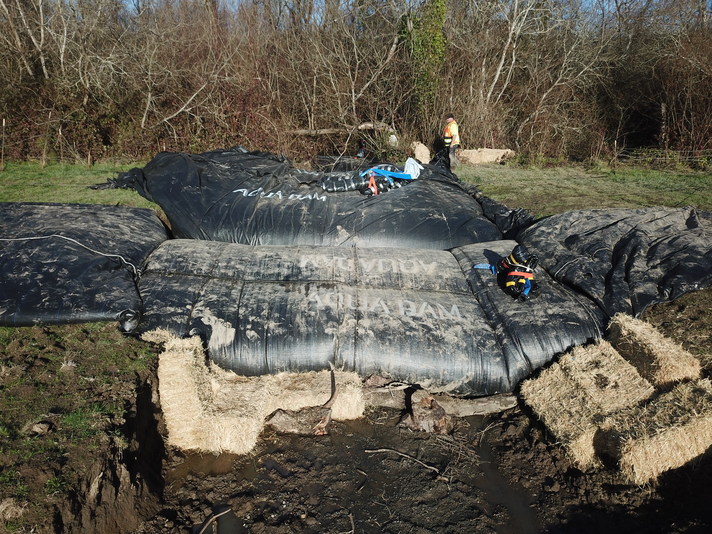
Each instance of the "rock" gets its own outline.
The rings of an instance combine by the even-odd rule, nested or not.
[[[429,163],[431,159],[430,151],[427,146],[422,143],[418,141],[414,141],[410,147],[413,154],[415,158],[422,163]]]
[[[547,476],[543,484],[543,491],[550,493],[555,493],[559,492],[561,488],[559,482],[552,478]]]
[[[458,151],[457,156],[461,163],[473,165],[491,163],[500,163],[515,156],[515,152],[509,149],[498,149],[478,148],[480,149],[460,150]]]
[[[25,425],[22,430],[23,434],[28,435],[33,435],[37,436],[44,435],[52,431],[55,427],[54,423],[50,421],[43,420],[36,422],[32,422]]]
[[[47,433],[51,430],[53,425],[49,422],[43,422],[45,421],[34,424],[31,428],[29,432],[39,435],[43,435]]]

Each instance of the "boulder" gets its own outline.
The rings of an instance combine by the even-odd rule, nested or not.
[[[413,154],[415,158],[422,163],[429,163],[431,159],[430,151],[428,147],[422,143],[414,140],[410,147]]]
[[[471,164],[500,163],[515,156],[515,152],[509,149],[499,149],[479,148],[472,150],[459,150],[457,156],[461,163],[466,164]]]

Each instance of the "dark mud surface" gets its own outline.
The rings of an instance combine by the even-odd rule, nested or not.
[[[364,420],[331,424],[329,436],[299,437],[266,432],[257,449],[248,457],[167,455],[163,510],[136,533],[198,532],[207,527],[226,532],[286,533],[290,532],[331,533],[381,532],[404,533],[637,533],[712,532],[712,450],[682,468],[665,473],[654,485],[632,486],[612,467],[583,472],[573,466],[553,437],[521,405],[497,415],[460,419],[452,435],[444,436],[416,432],[399,425],[400,412],[385,409],[371,412]],[[653,306],[644,318],[706,362],[712,346],[712,318],[708,305],[712,289],[679,298],[675,303]]]
[[[0,372],[0,532],[186,533],[190,532],[319,533],[619,533],[712,532],[712,451],[646,486],[630,486],[614,468],[582,472],[572,466],[559,443],[521,405],[498,415],[460,419],[451,435],[443,436],[410,430],[400,424],[401,412],[379,408],[356,422],[332,422],[328,435],[316,437],[280,435],[268,429],[250,456],[187,455],[165,448],[161,438],[163,431],[155,381],[155,353],[136,340],[122,338],[113,325],[73,326],[45,328],[1,329],[3,350]],[[644,318],[706,362],[712,346],[712,319],[708,305],[712,290],[705,290],[650,309]]]
[[[709,532],[712,527],[712,458],[707,457],[663,477],[655,487],[629,486],[615,470],[583,473],[571,466],[562,449],[517,407],[499,416],[462,420],[452,437],[424,434],[398,427],[399,414],[392,411],[375,411],[364,421],[333,424],[330,435],[316,438],[265,435],[258,450],[248,457],[175,456],[167,470],[164,509],[153,519],[143,524],[137,533],[197,532],[212,513],[231,510],[213,521],[219,532],[319,533],[376,532],[440,533],[635,532]]]

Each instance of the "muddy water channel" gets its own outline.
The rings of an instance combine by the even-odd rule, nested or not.
[[[208,525],[220,532],[464,532],[535,533],[541,531],[531,494],[515,481],[511,481],[500,471],[495,453],[487,438],[489,420],[479,416],[460,420],[453,435],[442,436],[412,431],[398,426],[398,411],[382,410],[363,420],[333,424],[328,436],[312,437],[266,434],[253,454],[241,457],[230,455],[200,455],[174,456],[166,473],[165,506],[161,514],[143,525],[140,532],[199,531]]]
[[[613,468],[584,473],[574,468],[554,440],[518,407],[494,416],[460,419],[452,435],[443,436],[413,431],[398,425],[400,412],[383,408],[358,421],[332,423],[329,435],[312,438],[266,432],[251,455],[185,455],[169,451],[164,470],[165,486],[162,510],[133,534],[188,532],[249,533],[495,533],[499,534],[619,532],[634,533],[712,532],[712,517],[708,504],[712,498],[712,460],[709,453],[694,463],[662,477],[655,486],[639,487],[626,484]]]

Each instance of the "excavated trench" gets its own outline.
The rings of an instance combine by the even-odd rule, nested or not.
[[[330,435],[320,437],[280,435],[266,430],[254,452],[248,455],[183,453],[165,448],[163,436],[165,432],[154,375],[137,382],[135,401],[130,402],[123,431],[125,438],[107,437],[82,483],[56,511],[53,525],[55,533],[93,532],[100,534],[122,532],[139,534],[198,531],[210,522],[217,532],[253,531],[276,532],[298,531],[309,532],[348,531],[352,523],[364,531],[396,532],[408,525],[447,531],[474,524],[500,524],[500,532],[536,532],[537,519],[529,507],[533,498],[519,486],[511,486],[498,469],[490,444],[477,445],[474,440],[482,438],[487,421],[483,416],[458,420],[456,438],[411,431],[398,424],[403,414],[397,409],[378,409],[362,420],[332,423]],[[509,529],[504,518],[509,517],[514,525],[527,525],[527,530]]]
[[[476,416],[459,419],[451,436],[412,431],[400,425],[401,412],[385,408],[369,412],[365,418],[349,422],[333,422],[328,436],[279,435],[267,429],[253,452],[245,455],[215,455],[185,454],[166,448],[155,376],[139,381],[135,400],[126,414],[125,439],[107,438],[103,454],[97,454],[89,475],[65,504],[56,509],[53,532],[77,532],[149,534],[216,532],[320,533],[325,532],[483,532],[503,534],[527,532],[590,532],[621,528],[649,532],[691,532],[712,522],[702,503],[709,497],[712,480],[712,463],[709,453],[697,462],[664,476],[656,487],[638,487],[625,484],[614,470],[583,472],[577,470],[547,432],[518,406],[493,416]]]
[[[105,435],[92,463],[86,470],[86,475],[69,494],[65,503],[56,506],[52,522],[53,530],[58,533],[93,532],[97,534],[104,534],[133,531],[160,510],[165,484],[162,472],[166,452],[160,430],[161,418],[155,376],[137,377],[135,399],[124,399],[128,404],[121,436]]]
[[[534,532],[581,533],[607,531],[654,532],[703,532],[712,527],[712,513],[707,505],[712,496],[712,451],[683,467],[664,474],[654,485],[631,486],[615,469],[578,470],[561,447],[521,404],[493,415],[458,418],[451,436],[414,431],[400,423],[403,413],[395,408],[372,409],[361,420],[332,422],[328,436],[283,435],[265,429],[252,453],[241,455],[186,454],[166,446],[166,432],[155,373],[136,377],[134,398],[126,399],[125,427],[106,437],[86,476],[62,506],[56,507],[50,532],[158,534],[210,532],[318,533],[329,532],[509,533]],[[685,300],[685,311],[708,332],[707,291]],[[659,308],[671,311],[663,318],[680,317],[682,303]]]

